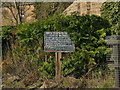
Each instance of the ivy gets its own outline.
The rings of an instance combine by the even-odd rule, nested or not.
[[[47,19],[42,21],[38,21],[34,23],[28,24],[24,24],[15,27],[16,29],[16,37],[15,41],[20,45],[14,49],[12,53],[13,53],[19,57],[25,59],[23,60],[28,60],[32,63],[36,63],[39,66],[38,71],[43,73],[43,75],[50,76],[54,76],[55,64],[55,60],[50,58],[51,55],[54,59],[54,55],[51,53],[45,53],[44,50],[44,43],[43,45],[44,33],[46,31],[66,31],[70,35],[72,34],[71,40],[72,39],[74,43],[75,41],[75,52],[72,53],[63,57],[62,65],[62,72],[63,76],[65,76],[71,74],[75,75],[75,77],[79,77],[86,73],[91,65],[101,65],[104,61],[105,63],[105,56],[107,52],[106,49],[105,45],[104,40],[103,38],[108,34],[111,32],[106,28],[109,28],[110,26],[109,22],[106,20],[98,16],[93,15],[91,16],[88,15],[84,16],[70,15],[72,16],[65,16],[57,14],[56,14],[51,17]],[[3,30],[3,39],[9,37],[9,34],[12,30],[13,26],[11,26],[4,29]],[[47,61],[45,61],[45,55],[49,55],[47,56],[49,57]],[[5,30],[7,29],[8,31]],[[8,29],[9,27],[9,31]]]
[[[107,19],[111,25],[111,28],[110,28],[112,32],[110,33],[117,35],[119,35],[120,33],[119,28],[120,30],[120,2],[107,2],[103,3],[101,10],[102,14],[101,12],[103,18]]]

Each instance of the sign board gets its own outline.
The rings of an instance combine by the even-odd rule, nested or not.
[[[71,40],[69,36],[68,38],[67,32],[45,32],[44,35],[44,48],[45,52],[73,52],[75,50],[75,46],[73,42]]]

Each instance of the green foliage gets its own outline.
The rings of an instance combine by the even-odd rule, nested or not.
[[[120,30],[119,32],[120,26],[120,2],[106,2],[104,3],[103,4],[101,9],[102,15],[102,17],[106,19],[110,22],[111,26],[110,30],[111,29],[112,30],[112,34],[118,34],[116,35],[120,34]]]
[[[11,31],[14,30],[15,26],[5,26],[3,27],[2,28],[2,35],[3,39],[9,40],[11,35]]]
[[[57,14],[53,15],[53,16],[46,20],[40,21],[30,24],[24,24],[16,27],[17,31],[16,32],[16,41],[19,45],[13,50],[14,55],[16,55],[22,58],[31,62],[31,67],[33,62],[37,64],[38,65],[38,69],[42,76],[54,76],[55,66],[55,59],[51,60],[51,58],[48,59],[48,61],[43,61],[45,60],[44,55],[46,55],[50,56],[52,54],[46,53],[44,52],[43,45],[44,32],[47,31],[67,31],[70,36],[72,32],[72,37],[71,37],[75,44],[75,46],[76,48],[74,53],[72,53],[68,56],[64,57],[63,61],[62,62],[62,74],[65,76],[71,74],[71,73],[75,75],[75,77],[79,77],[86,73],[91,66],[92,65],[98,65],[105,61],[105,54],[107,53],[104,41],[103,37],[104,38],[110,31],[106,29],[110,26],[109,25],[108,21],[98,16],[93,15],[91,16],[85,15],[87,16],[78,16],[74,15],[70,16],[65,16]],[[30,68],[34,70],[34,67]],[[5,38],[7,37],[2,37]]]
[[[66,17],[69,21],[68,20],[69,24],[68,29],[67,29],[69,34],[70,33],[72,32],[73,34],[72,40],[75,42],[76,50],[72,55],[71,53],[71,57],[65,60],[66,62],[63,67],[63,75],[68,75],[66,74],[74,73],[75,76],[78,77],[86,73],[87,71],[90,67],[92,65],[100,64],[101,62],[105,62],[106,49],[104,41],[104,39],[103,39],[106,35],[107,27],[109,27],[109,23],[105,20],[97,16],[67,16],[69,17]]]
[[[65,76],[69,75],[69,74],[73,73],[73,72],[75,69],[74,65],[75,61],[70,58],[70,55],[69,57],[63,58],[62,65],[61,64],[62,71],[62,75]]]
[[[52,60],[51,57],[47,60],[49,61],[42,62],[39,64],[40,68],[39,67],[39,72],[43,72],[41,74],[42,77],[48,77],[55,76],[55,60]]]
[[[16,29],[16,26],[6,26],[2,27],[2,48],[3,60],[5,55],[6,57],[7,51],[11,51],[11,45],[13,42],[12,43],[11,38],[13,38],[13,36],[12,31],[13,33]]]
[[[65,86],[69,86],[69,80],[68,82],[67,80],[63,82],[64,87]]]

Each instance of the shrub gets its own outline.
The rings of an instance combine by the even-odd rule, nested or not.
[[[104,37],[108,34],[111,32],[107,29],[109,26],[109,25],[108,21],[98,16],[93,15],[91,16],[85,15],[87,16],[78,16],[74,15],[70,16],[65,16],[57,14],[46,20],[40,21],[30,24],[24,24],[20,26],[17,26],[16,37],[16,42],[20,45],[14,49],[13,52],[14,55],[18,55],[20,57],[29,61],[30,62],[33,62],[37,64],[38,65],[40,65],[38,70],[39,70],[46,73],[46,75],[54,76],[54,72],[55,68],[51,68],[54,67],[54,60],[50,63],[49,64],[47,60],[46,62],[44,56],[46,55],[50,56],[54,54],[49,53],[45,53],[43,48],[44,46],[43,42],[44,34],[45,31],[67,31],[70,36],[72,32],[72,36],[71,38],[74,42],[76,47],[75,52],[74,52],[67,56],[65,56],[62,62],[62,74],[65,76],[72,73],[77,77],[81,76],[87,72],[91,66],[99,65],[104,62],[105,62],[106,49],[104,41]],[[31,68],[35,69],[34,68],[34,67]],[[32,63],[31,64],[32,67]]]

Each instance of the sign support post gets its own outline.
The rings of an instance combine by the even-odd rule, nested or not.
[[[59,53],[55,52],[55,78],[57,81],[58,77],[58,54]]]
[[[61,65],[60,61],[62,57],[62,52],[73,52],[75,50],[75,46],[73,42],[72,42],[70,38],[67,34],[67,32],[45,32],[44,37],[44,48],[45,52],[55,52],[55,78],[57,82],[60,81],[61,75]]]
[[[58,81],[60,81],[61,73],[61,65],[60,61],[62,57],[62,53],[60,52],[55,52],[55,79]]]
[[[62,57],[61,58],[62,54],[61,52],[58,52],[58,67],[59,65],[58,76],[58,77],[60,81],[61,73],[61,65],[60,61]]]

